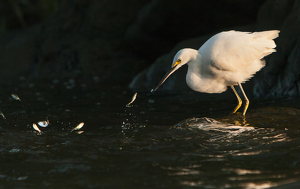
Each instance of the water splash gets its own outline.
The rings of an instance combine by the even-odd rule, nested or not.
[[[191,129],[199,129],[208,132],[212,132],[213,136],[210,140],[211,141],[219,140],[222,139],[227,138],[231,138],[239,135],[242,133],[251,131],[255,129],[254,127],[248,126],[241,126],[225,123],[220,122],[211,118],[207,118],[206,117],[202,118],[190,118],[183,121],[175,125],[177,127],[187,127]]]

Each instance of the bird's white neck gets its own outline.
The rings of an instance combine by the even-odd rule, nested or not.
[[[197,51],[197,55],[196,58],[191,59],[187,64],[188,64],[188,71],[186,77],[186,81],[189,87],[194,90],[197,91],[202,92],[201,85],[201,74],[203,70],[202,65],[202,56]]]
[[[201,71],[198,69],[202,69],[201,68],[202,57],[197,50],[193,49],[191,49],[190,54],[190,59],[187,63],[189,68],[187,69],[191,70],[189,71],[196,70],[194,71],[195,73],[197,69],[197,71]],[[197,72],[199,73],[201,72]]]
[[[185,50],[185,54],[187,61],[188,64],[195,61],[198,57],[200,54],[197,52],[199,51],[194,49],[188,48],[186,49]]]

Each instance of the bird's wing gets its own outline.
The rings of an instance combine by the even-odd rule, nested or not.
[[[252,33],[244,32],[231,31],[227,32],[223,32],[211,38],[212,41],[206,46],[204,50],[208,55],[207,51],[210,52],[209,56],[210,61],[210,65],[216,68],[217,70],[232,71],[232,72],[245,70],[249,66],[254,63],[261,63],[261,59],[275,51],[276,43],[272,40],[278,36],[279,31],[274,30],[272,31],[256,32]],[[253,74],[259,70],[257,70],[252,73]],[[202,47],[198,50],[200,51]]]

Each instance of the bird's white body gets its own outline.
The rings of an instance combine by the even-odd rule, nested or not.
[[[256,32],[252,33],[246,32],[231,31],[218,33],[205,42],[198,51],[193,49],[182,49],[174,57],[173,63],[180,59],[188,64],[188,72],[186,76],[186,82],[190,88],[196,91],[208,93],[219,93],[224,92],[227,88],[227,86],[235,85],[238,83],[243,83],[249,79],[258,71],[262,68],[265,64],[262,58],[276,51],[275,49],[276,45],[272,39],[277,38],[279,31],[275,30],[274,31]]]
[[[192,89],[199,92],[212,93],[220,93],[227,90],[227,86],[231,86],[238,99],[239,104],[234,111],[235,113],[241,105],[241,100],[233,86],[238,84],[244,95],[246,102],[246,104],[243,115],[245,115],[249,102],[242,88],[241,84],[248,80],[258,71],[265,66],[264,57],[276,51],[275,49],[276,45],[273,40],[278,36],[279,30],[273,30],[271,31],[256,32],[252,33],[248,32],[230,31],[218,33],[205,42],[198,51],[194,49],[186,48],[179,51],[177,53],[174,57],[172,64],[172,68],[158,85],[155,90],[173,73],[183,65],[188,64],[188,71],[186,77],[187,85]]]

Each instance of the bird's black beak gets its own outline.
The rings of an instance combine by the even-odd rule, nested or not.
[[[152,92],[156,91],[166,80],[168,77],[178,69],[178,66],[175,66],[173,67],[167,72],[163,78],[159,83],[157,87],[153,90],[152,88],[151,92]]]

